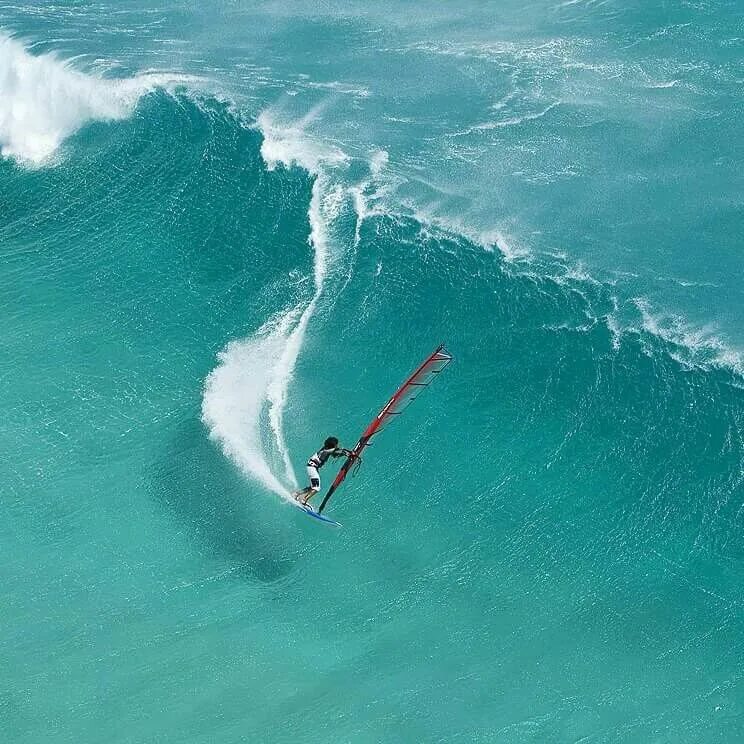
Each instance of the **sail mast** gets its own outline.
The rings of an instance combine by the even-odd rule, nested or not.
[[[418,397],[419,392],[430,384],[436,376],[451,362],[453,358],[442,343],[403,383],[367,427],[341,468],[318,508],[318,512],[321,513],[334,492],[346,477],[353,463],[359,459],[362,451],[369,443],[370,439],[382,429],[395,416],[400,415],[409,404]]]

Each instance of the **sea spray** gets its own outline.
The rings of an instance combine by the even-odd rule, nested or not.
[[[210,432],[210,436],[221,444],[224,451],[246,475],[255,479],[268,489],[284,497],[290,496],[286,487],[274,474],[269,461],[270,444],[266,442],[264,421],[268,390],[272,385],[292,327],[297,321],[298,308],[295,308],[269,321],[251,338],[231,342],[218,354],[219,363],[206,379],[202,408],[202,417]]]

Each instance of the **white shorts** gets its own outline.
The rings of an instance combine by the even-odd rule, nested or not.
[[[315,466],[307,465],[307,471],[310,482],[310,488],[314,493],[318,493],[320,490],[320,478],[318,470]]]

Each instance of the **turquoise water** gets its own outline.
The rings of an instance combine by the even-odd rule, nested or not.
[[[602,2],[429,5],[287,4],[148,7],[131,3],[17,7],[0,12],[0,271],[3,425],[0,429],[1,658],[0,723],[6,741],[25,742],[736,742],[744,737],[744,630],[741,571],[744,555],[742,209],[742,15],[736,3],[647,4]],[[329,433],[350,447],[393,388],[442,340],[456,359],[427,394],[376,441],[357,477],[346,482],[328,508],[345,529],[329,531],[285,504],[287,492],[303,480],[305,459]]]

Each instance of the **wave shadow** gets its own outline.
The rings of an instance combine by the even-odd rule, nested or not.
[[[153,475],[156,496],[171,512],[192,540],[206,555],[231,564],[230,571],[235,576],[267,584],[279,581],[293,571],[297,558],[285,526],[275,521],[266,501],[268,497],[242,478],[208,438],[206,431],[198,419],[182,423],[158,464]]]

